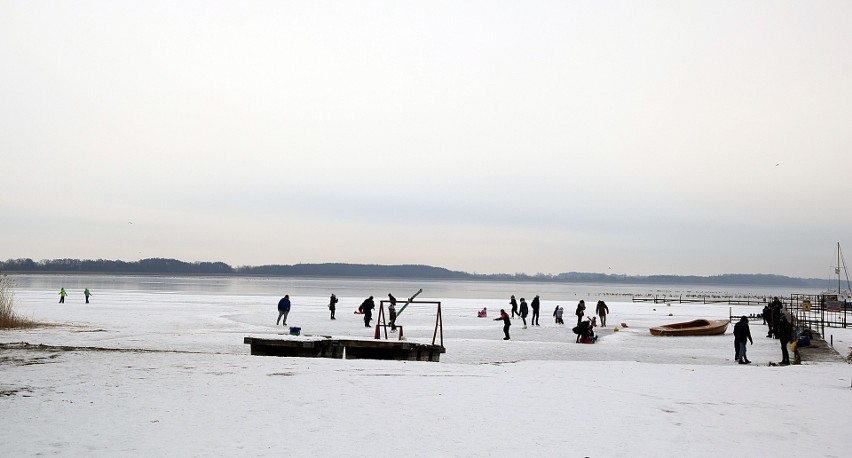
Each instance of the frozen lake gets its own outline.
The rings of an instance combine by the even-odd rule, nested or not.
[[[851,444],[842,421],[852,396],[849,364],[821,363],[769,368],[767,362],[780,360],[778,340],[765,338],[765,327],[751,324],[754,344],[749,346],[750,367],[734,363],[730,327],[726,335],[684,338],[651,337],[647,327],[697,318],[727,318],[728,305],[631,303],[606,292],[624,294],[608,285],[574,286],[539,284],[240,278],[69,276],[16,276],[15,303],[20,313],[53,326],[0,332],[0,422],[0,440],[9,456],[63,455],[192,456],[274,455],[361,456],[380,454],[419,456],[762,456],[800,450],[804,442],[816,456],[845,456]],[[242,342],[245,336],[288,338],[285,326],[275,326],[277,300],[286,292],[294,302],[288,323],[309,334],[370,339],[373,333],[353,311],[368,294],[382,300],[389,291],[401,300],[421,287],[423,299],[442,301],[445,353],[440,363],[255,357]],[[528,299],[538,293],[542,300],[541,326],[524,329],[519,319],[513,320],[511,341],[502,341],[502,324],[493,320],[499,308],[508,308],[509,294]],[[610,327],[599,329],[596,345],[575,344],[573,308],[582,297],[591,313],[598,298],[608,301]],[[414,304],[398,318],[409,340],[430,343],[435,325],[435,306]],[[337,321],[328,319],[328,295],[339,295]],[[551,315],[556,303],[566,308],[565,325],[556,325]],[[758,307],[734,307],[734,314],[757,313]],[[64,304],[57,304],[60,286],[71,294]],[[83,303],[82,288],[92,290],[91,304]],[[491,312],[488,319],[475,318],[482,306]],[[835,344],[845,346],[848,338],[838,332]]]

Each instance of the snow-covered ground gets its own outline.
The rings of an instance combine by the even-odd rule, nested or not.
[[[76,297],[58,305],[56,289],[23,288],[14,293],[18,312],[51,325],[30,330],[0,331],[0,455],[163,456],[605,456],[849,456],[852,440],[848,433],[852,367],[844,363],[806,363],[800,366],[768,367],[768,361],[780,361],[779,341],[766,338],[764,326],[751,324],[755,344],[748,347],[749,366],[734,363],[731,327],[723,337],[651,337],[649,326],[700,318],[728,318],[728,305],[644,304],[610,301],[609,327],[599,329],[597,345],[576,344],[572,332],[576,302],[554,301],[542,296],[541,326],[523,329],[519,319],[513,320],[512,339],[504,342],[501,323],[493,320],[505,301],[424,297],[442,301],[445,352],[440,363],[286,358],[250,356],[244,336],[289,338],[283,326],[275,327],[277,296],[259,294],[172,292],[119,289],[96,290],[90,305]],[[342,296],[335,321],[328,320],[327,297],[291,295],[293,308],[287,325],[302,327],[303,339],[316,334],[370,339],[373,334],[353,311],[364,297]],[[410,305],[398,320],[409,340],[430,343],[436,318],[434,306]],[[852,334],[836,330],[833,337],[837,348],[852,346]],[[551,315],[557,302],[566,309],[565,326],[555,324]],[[758,307],[734,307],[734,314],[758,313]],[[489,319],[475,318],[482,306],[488,306]],[[35,348],[11,344],[22,342],[52,346]],[[597,297],[586,297],[591,312]],[[613,332],[623,322],[630,326]]]

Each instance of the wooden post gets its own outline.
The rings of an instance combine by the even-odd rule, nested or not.
[[[441,304],[442,303],[438,302],[437,308],[435,329],[433,335],[432,345],[435,345],[435,341],[438,333],[440,327],[440,346],[443,347],[443,336],[442,323]]]
[[[384,313],[384,301],[380,301],[380,307],[378,316],[376,320],[377,324],[376,325],[376,332],[373,339],[380,339],[381,337],[380,330],[380,326],[384,331],[384,337],[386,341],[388,339]]]

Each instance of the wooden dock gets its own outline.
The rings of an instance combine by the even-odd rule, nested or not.
[[[337,339],[323,337],[315,338],[268,338],[244,337],[244,343],[250,345],[251,355],[267,356],[306,357],[344,359],[366,359],[420,361],[431,361],[438,362],[441,354],[446,352],[444,346],[423,344],[404,341],[371,340]]]

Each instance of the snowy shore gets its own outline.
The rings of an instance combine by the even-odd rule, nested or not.
[[[279,455],[346,456],[388,455],[401,456],[765,456],[800,452],[817,456],[847,456],[852,441],[846,431],[852,371],[846,363],[807,363],[800,366],[770,367],[766,363],[781,359],[778,341],[766,338],[764,326],[751,324],[754,344],[748,348],[750,367],[734,363],[731,329],[723,336],[682,338],[649,336],[648,326],[697,318],[727,318],[729,306],[610,303],[609,328],[598,328],[600,339],[596,345],[575,344],[571,331],[575,302],[542,300],[541,326],[523,329],[519,319],[513,321],[511,341],[503,341],[500,323],[492,320],[503,304],[473,299],[442,299],[446,353],[440,363],[252,357],[242,337],[286,334],[285,326],[274,326],[277,297],[245,294],[206,294],[133,291],[96,291],[91,304],[56,303],[54,290],[25,289],[15,294],[19,312],[55,326],[0,332],[0,437],[6,457],[56,454],[66,456],[218,456]],[[342,297],[335,322],[328,319],[325,296],[291,296],[294,305],[287,324],[302,327],[302,333],[371,339],[372,333],[352,312],[360,297]],[[435,308],[411,306],[398,319],[410,341],[430,342],[435,321]],[[556,325],[550,315],[556,303],[566,308],[566,326]],[[488,319],[476,319],[476,311],[488,305]],[[613,333],[613,326],[623,322],[630,326]],[[757,309],[741,308],[734,313],[755,313]],[[849,339],[840,331],[834,341]]]

